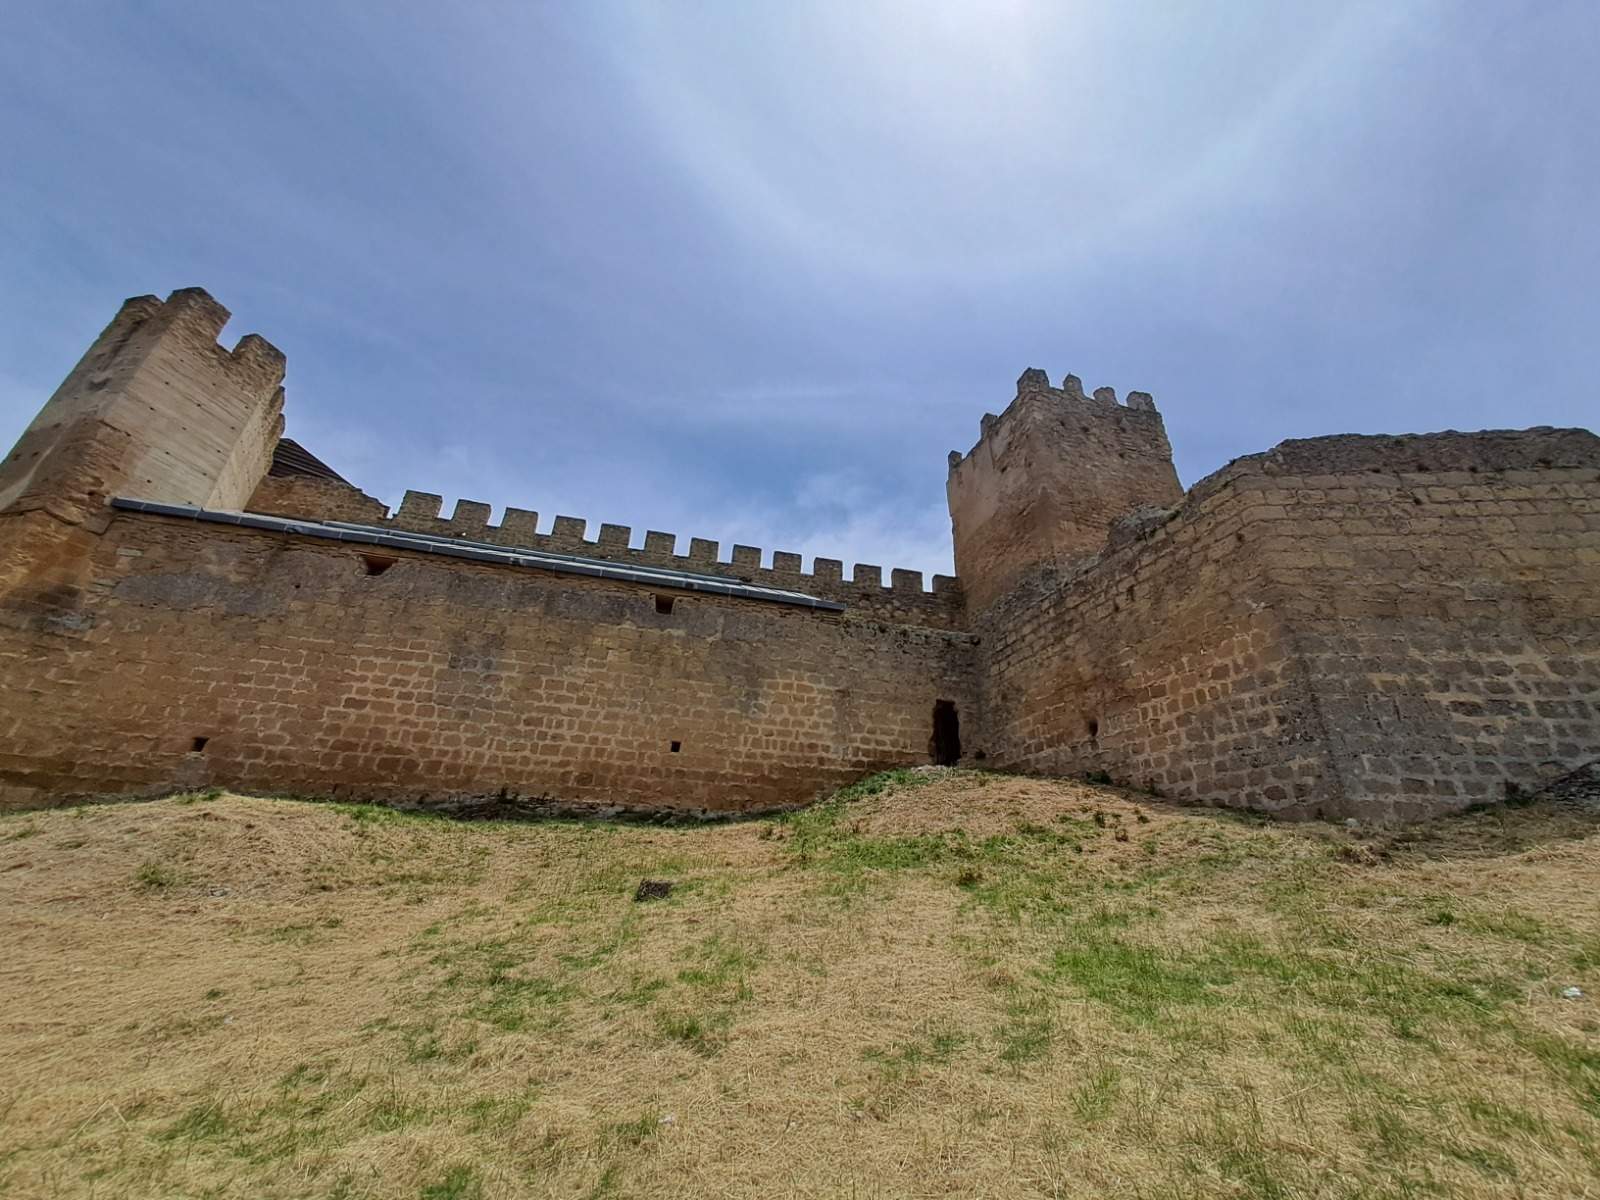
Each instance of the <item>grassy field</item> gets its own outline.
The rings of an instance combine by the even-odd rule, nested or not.
[[[0,1195],[22,1197],[856,1197],[1600,1197],[1600,813],[1547,803],[1471,814],[1396,834],[1269,823],[1078,784],[939,770],[880,776],[792,817],[694,829],[575,823],[468,824],[341,805],[210,795],[1,817]],[[634,901],[644,878],[672,881],[667,899]]]

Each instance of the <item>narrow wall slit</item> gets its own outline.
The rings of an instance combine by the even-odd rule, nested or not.
[[[958,712],[953,701],[941,699],[936,701],[933,711],[933,729],[930,741],[930,755],[935,764],[949,766],[957,764],[961,756],[961,749]]]

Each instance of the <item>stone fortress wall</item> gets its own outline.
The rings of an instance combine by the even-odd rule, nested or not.
[[[451,806],[483,797],[607,810],[623,807],[703,814],[790,806],[869,772],[928,757],[932,708],[941,699],[970,708],[970,637],[946,631],[879,623],[774,604],[693,594],[673,596],[670,613],[657,610],[656,592],[633,585],[498,567],[398,549],[382,573],[370,572],[362,548],[140,514],[119,514],[98,540],[85,573],[92,582],[72,613],[32,613],[10,602],[0,668],[8,679],[0,767],[16,799],[211,786]]]
[[[1046,567],[973,621],[991,758],[1015,769],[1060,774],[1101,773],[1169,795],[1252,807],[1289,816],[1409,818],[1498,799],[1549,781],[1600,755],[1600,439],[1580,430],[1538,430],[1397,437],[1338,437],[1286,442],[1267,454],[1240,459],[1198,484],[1171,510],[1139,510],[1113,528],[1102,554],[1065,570]]]
[[[443,497],[410,490],[392,516],[382,502],[331,481],[289,477],[266,477],[249,502],[249,511],[313,519],[332,518],[380,527],[634,564],[716,575],[773,588],[804,591],[885,621],[959,630],[964,624],[964,608],[955,577],[934,574],[928,591],[922,571],[892,569],[886,582],[881,565],[855,564],[847,581],[840,559],[814,558],[811,572],[802,570],[802,555],[779,550],[768,555],[760,548],[736,544],[724,562],[718,541],[691,536],[684,554],[677,554],[678,535],[648,530],[640,546],[632,546],[633,530],[626,525],[600,524],[595,540],[588,540],[588,524],[583,518],[556,516],[548,533],[537,532],[538,512],[508,507],[500,524],[489,525],[490,505],[458,499],[449,518],[442,518]]]
[[[638,551],[618,525],[586,543],[584,522],[563,517],[543,536],[525,511],[489,527],[487,506],[464,501],[443,521],[438,498],[414,492],[391,518],[380,503],[337,480],[266,474],[281,427],[283,357],[252,336],[231,353],[215,343],[228,314],[207,295],[193,290],[129,301],[41,413],[0,471],[0,484],[19,500],[0,514],[0,675],[0,805],[23,806],[83,796],[211,785],[445,805],[489,798],[607,812],[622,808],[704,814],[789,807],[874,770],[928,759],[934,708],[941,700],[974,723],[970,636],[960,631],[954,580],[936,579],[928,592],[920,574],[858,565],[850,581],[826,558],[803,574],[798,557],[735,547],[730,563],[717,562],[717,544],[694,538],[681,558],[669,535],[651,533]],[[845,602],[843,613],[469,562],[406,549],[384,550],[376,573],[370,548],[108,508],[112,497],[348,522],[741,578]]]
[[[487,505],[410,492],[396,512],[336,478],[267,473],[282,429],[283,356],[254,335],[229,352],[215,343],[228,314],[200,290],[129,300],[0,466],[0,806],[213,785],[451,807],[489,800],[596,811],[745,812],[797,805],[871,770],[937,760],[1034,772],[1101,775],[1185,800],[1246,806],[1296,817],[1412,817],[1515,794],[1600,757],[1600,438],[1579,429],[1305,440],[1236,461],[1183,493],[1154,401],[1024,372],[1014,400],[948,468],[956,578],[857,566],[736,546],[723,563],[716,542],[632,531],[558,516],[544,534],[534,513],[512,508],[492,526]],[[250,528],[110,506],[113,497],[367,527],[366,538],[399,531],[755,585],[726,596],[620,570],[589,578],[525,563],[466,562],[412,542],[377,549],[303,526]],[[764,600],[756,587],[803,593],[832,604],[803,607]]]

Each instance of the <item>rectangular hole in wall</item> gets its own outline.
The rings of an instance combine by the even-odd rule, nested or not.
[[[656,594],[654,598],[656,613],[663,615],[670,615],[673,611],[675,598],[669,595]]]
[[[677,740],[670,741],[670,752],[677,753],[681,751],[681,742]]]
[[[191,753],[200,753],[204,751],[209,741],[209,736],[196,736],[192,739],[191,748]]]
[[[375,554],[360,554],[363,563],[366,576],[378,576],[383,574],[399,560],[395,557]]]

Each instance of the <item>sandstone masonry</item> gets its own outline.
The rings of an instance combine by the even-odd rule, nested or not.
[[[947,482],[958,576],[952,578],[818,559],[688,538],[557,516],[543,534],[536,513],[512,508],[491,526],[488,505],[411,491],[393,514],[282,436],[284,356],[253,334],[228,352],[216,343],[228,313],[200,289],[127,301],[0,466],[0,807],[213,785],[451,807],[491,801],[537,807],[717,814],[794,806],[870,770],[933,760],[1037,772],[1098,774],[1183,799],[1309,816],[1415,817],[1529,790],[1600,756],[1600,438],[1578,429],[1296,440],[1232,463],[1183,494],[1154,401],[1029,372],[968,454],[952,453]]]

